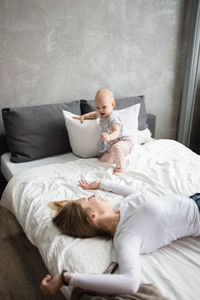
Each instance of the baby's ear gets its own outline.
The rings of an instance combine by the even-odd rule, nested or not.
[[[113,99],[112,103],[112,107],[114,107],[116,103]]]

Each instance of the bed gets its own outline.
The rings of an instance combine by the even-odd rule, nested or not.
[[[101,238],[83,239],[75,239],[67,236],[61,235],[51,222],[52,211],[48,207],[48,202],[54,200],[75,199],[92,194],[92,191],[83,191],[77,184],[79,179],[84,178],[89,181],[97,179],[112,180],[125,184],[142,191],[149,191],[158,195],[174,193],[188,196],[200,190],[200,157],[196,154],[178,142],[171,140],[155,140],[151,138],[146,138],[145,142],[138,143],[129,159],[130,163],[127,172],[119,177],[112,176],[112,165],[105,163],[100,163],[97,158],[82,158],[70,152],[47,157],[43,157],[28,161],[13,162],[9,159],[17,160],[17,154],[13,152],[3,154],[1,158],[1,170],[8,181],[6,188],[2,196],[1,203],[14,214],[24,230],[28,238],[38,249],[50,273],[54,274],[65,269],[76,272],[102,273],[111,261],[115,260],[115,253],[111,241],[107,241]],[[199,279],[200,275],[200,238],[188,237],[174,242],[170,245],[162,248],[151,254],[141,256],[143,278],[145,282],[154,283],[169,300],[198,300],[200,293]],[[122,201],[122,197],[99,189],[96,193],[110,200],[113,206]],[[70,287],[62,287],[62,293],[70,300],[71,291]],[[86,108],[90,107],[90,102],[84,102]],[[142,119],[138,116],[138,130]],[[6,125],[7,134],[10,134],[8,126]],[[144,123],[141,130],[146,130]],[[18,158],[22,161],[22,154]],[[80,114],[86,112],[82,110]]]

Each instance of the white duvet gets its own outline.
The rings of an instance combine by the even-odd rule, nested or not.
[[[113,169],[111,165],[99,162],[98,159],[81,159],[76,161],[39,167],[26,170],[13,177],[9,182],[2,197],[1,203],[15,215],[23,228],[28,238],[38,249],[50,273],[54,274],[65,269],[76,272],[102,273],[107,266],[115,257],[111,242],[100,238],[84,239],[75,239],[67,236],[61,235],[51,222],[51,211],[46,204],[50,201],[69,199],[76,199],[83,196],[88,196],[94,193],[93,191],[83,191],[77,184],[80,177],[90,181],[97,179],[114,180],[142,191],[150,191],[158,195],[174,193],[188,196],[196,192],[200,192],[200,157],[184,146],[177,142],[170,140],[156,140],[136,148],[130,158],[130,165],[128,171],[120,177],[112,176]],[[163,248],[152,254],[141,256],[141,260],[144,279],[157,285],[163,294],[171,300],[198,300],[200,295],[200,238],[193,238],[189,237],[174,242],[169,246]],[[99,190],[95,192],[110,200],[113,205],[123,200],[123,197],[109,192]],[[63,287],[62,290],[68,299],[70,298],[70,288]]]

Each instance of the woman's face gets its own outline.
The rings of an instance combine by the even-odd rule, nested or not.
[[[95,194],[94,193],[91,197],[87,198],[82,198],[77,200],[78,203],[85,209],[89,208],[93,211],[98,212],[99,215],[107,213],[111,210],[112,210],[111,206],[109,201],[99,197]]]

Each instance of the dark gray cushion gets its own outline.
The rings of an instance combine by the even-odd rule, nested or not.
[[[149,130],[151,131],[152,137],[153,139],[155,136],[155,132],[156,120],[156,116],[152,114],[147,114],[147,122]]]
[[[7,141],[6,142],[6,137],[5,133],[0,133],[0,155],[1,155],[6,152],[8,152]]]
[[[122,109],[136,104],[140,103],[140,109],[138,119],[138,129],[141,130],[148,128],[147,121],[147,116],[144,98],[145,98],[143,95],[142,96],[126,97],[128,98],[115,99],[116,104],[115,107],[116,110]],[[93,100],[81,100],[80,107],[81,105],[81,114],[85,114],[89,112],[94,111],[96,110],[95,105]]]
[[[62,114],[62,110],[67,110],[75,114],[80,115],[80,101],[74,101],[70,103],[54,104],[27,107],[13,108],[6,108],[2,109],[2,114],[7,140],[8,148],[11,153],[11,161],[16,163],[29,161],[64,153],[71,152],[71,149],[65,124],[64,119]]]

